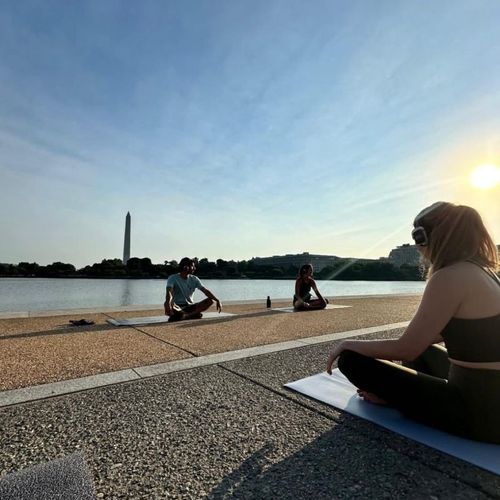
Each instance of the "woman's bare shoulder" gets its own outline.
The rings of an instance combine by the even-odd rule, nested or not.
[[[467,262],[458,262],[440,269],[433,274],[427,283],[426,290],[453,295],[454,296],[459,297],[463,296],[464,286],[465,283],[470,283],[474,278],[474,274],[476,271],[470,267],[475,265]]]
[[[474,275],[483,272],[478,265],[468,261],[460,261],[442,268],[435,273],[434,273],[433,277],[439,277],[439,279],[452,279],[455,277],[463,278],[465,276],[470,275]]]
[[[488,277],[481,267],[471,262],[461,261],[445,267],[433,274],[427,285],[439,289],[448,293],[456,293],[461,292],[462,296],[474,294],[483,289],[485,285],[490,285]]]

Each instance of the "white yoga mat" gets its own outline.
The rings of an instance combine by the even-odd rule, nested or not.
[[[292,307],[282,307],[280,308],[272,308],[273,311],[285,312],[289,313],[298,312],[308,312],[303,310],[299,311],[296,310]],[[326,309],[348,308],[353,306],[346,305],[342,305],[328,304],[327,305],[325,309]]]
[[[455,436],[419,423],[405,417],[396,409],[366,402],[357,396],[356,389],[339,370],[335,369],[331,377],[325,372],[287,384],[284,386],[330,405],[370,421],[404,436],[458,458],[494,473],[500,476],[500,445],[479,442]]]
[[[167,323],[169,318],[165,314],[160,316],[145,317],[114,319],[108,319],[107,322],[115,326],[139,326],[163,323]],[[222,318],[225,317],[236,316],[232,313],[223,312],[219,313],[214,311],[215,312],[207,312],[203,313],[201,320]],[[183,323],[189,321],[201,321],[198,319],[196,320],[187,320],[181,322]]]

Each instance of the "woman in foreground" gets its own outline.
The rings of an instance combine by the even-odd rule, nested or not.
[[[495,274],[498,268],[498,252],[478,213],[470,207],[438,202],[420,212],[415,219],[412,236],[424,259],[430,262],[429,277],[419,308],[403,335],[399,339],[366,341],[345,340],[332,350],[328,359],[327,372],[331,374],[333,362],[338,358],[338,368],[358,389],[359,395],[369,402],[392,405],[409,417],[431,426],[468,438],[500,444],[500,280]],[[403,367],[390,360],[403,361]],[[446,348],[436,344],[444,341]]]
[[[313,266],[310,264],[303,264],[299,271],[299,275],[295,283],[295,293],[293,299],[293,305],[296,310],[307,310],[324,309],[329,301],[323,298],[318,289],[315,281],[312,277],[313,273]],[[312,288],[318,299],[313,299],[311,293],[310,294]]]

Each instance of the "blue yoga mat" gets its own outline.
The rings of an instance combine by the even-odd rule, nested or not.
[[[371,404],[363,400],[357,395],[356,387],[351,384],[339,370],[335,369],[331,376],[325,372],[293,382],[284,385],[289,388],[339,409],[375,423],[392,431],[475,465],[500,476],[500,445],[479,442],[455,436],[419,423],[403,416],[398,410],[389,407]]]

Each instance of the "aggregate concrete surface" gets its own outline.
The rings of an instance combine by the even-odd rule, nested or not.
[[[43,318],[22,331],[23,325],[16,324],[25,320],[4,320],[0,322],[2,328],[0,336],[0,357],[1,365],[0,390],[5,390],[52,382],[116,370],[126,367],[157,363],[166,360],[173,360],[191,357],[190,354],[173,346],[160,342],[145,335],[139,335],[134,328],[119,328],[102,324],[80,327],[67,326],[67,318]]]
[[[0,411],[0,463],[2,474],[79,451],[83,452],[93,477],[98,498],[160,499],[165,498],[430,498],[500,498],[500,478],[482,470],[283,388],[283,383],[323,370],[330,343],[285,351],[103,388],[6,408]]]
[[[106,319],[148,316],[161,314],[162,310],[130,311],[95,313],[90,311],[64,315],[6,319],[0,319],[0,391],[31,386],[165,362],[313,336],[409,320],[414,312],[420,300],[419,296],[383,296],[375,297],[335,299],[335,303],[352,306],[350,308],[287,314],[267,310],[264,304],[231,304],[223,307],[237,316],[205,321],[199,320],[152,326],[130,327],[118,327],[107,324]],[[95,325],[78,327],[69,325],[69,319],[91,319]],[[289,305],[289,302],[275,301],[275,305]]]
[[[283,384],[322,371],[333,341],[251,357],[0,408],[0,477],[37,465],[81,453],[92,477],[97,497],[111,499],[218,498],[394,498],[465,499],[500,498],[500,477],[284,388]],[[117,328],[104,324],[107,318],[155,314],[151,310],[51,317],[0,319],[1,388],[9,388],[134,367],[212,353],[409,320],[418,304],[418,297],[341,298],[334,302],[353,306],[347,309],[291,314],[265,312],[262,305],[242,304],[228,309],[241,315],[235,319],[169,325],[139,329]],[[93,319],[97,324],[76,330],[66,325],[69,318]],[[362,338],[394,338],[403,330],[388,330],[366,335]]]

